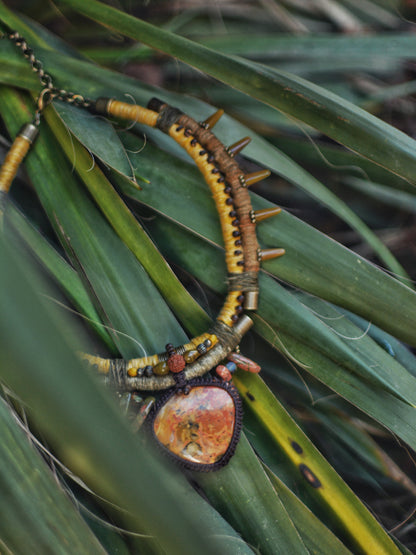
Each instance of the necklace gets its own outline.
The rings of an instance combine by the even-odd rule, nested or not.
[[[147,426],[156,442],[175,460],[188,469],[203,471],[214,470],[226,464],[233,455],[240,435],[242,423],[242,404],[237,390],[231,382],[233,373],[237,367],[245,371],[260,372],[259,366],[239,353],[239,341],[254,323],[244,311],[256,311],[258,302],[258,274],[261,261],[284,255],[284,249],[261,249],[256,238],[256,223],[279,213],[280,209],[253,211],[248,190],[249,186],[267,177],[271,173],[266,169],[245,175],[235,157],[251,140],[247,137],[226,148],[211,130],[224,113],[220,109],[200,124],[181,111],[155,98],[150,100],[147,107],[121,102],[115,99],[100,98],[95,101],[53,86],[53,81],[24,39],[16,32],[12,31],[5,35],[19,47],[38,76],[43,87],[36,101],[37,106],[33,121],[22,128],[11,147],[0,171],[0,214],[4,211],[8,192],[19,166],[36,139],[42,112],[55,99],[71,103],[100,115],[155,127],[167,134],[185,150],[195,163],[212,193],[221,226],[228,277],[228,292],[222,308],[210,330],[183,345],[175,346],[169,342],[162,353],[129,360],[119,359],[107,359],[83,353],[83,358],[105,375],[105,380],[120,391],[163,391],[157,402],[146,402]]]

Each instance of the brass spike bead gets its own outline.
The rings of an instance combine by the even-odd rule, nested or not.
[[[269,249],[259,249],[258,252],[258,257],[260,261],[263,261],[273,259],[284,255],[285,253],[285,249],[279,248],[271,248]]]
[[[270,176],[271,172],[268,170],[263,169],[256,172],[251,173],[244,176],[244,180],[247,187],[248,187],[260,181],[265,179]]]
[[[205,129],[209,129],[213,128],[222,116],[224,114],[224,110],[223,109],[219,109],[213,114],[207,118],[207,119],[200,123],[201,127]]]
[[[240,153],[251,141],[251,137],[244,137],[226,148],[226,152],[228,153],[230,157],[233,157]]]
[[[253,211],[254,224],[254,222],[259,222],[274,216],[280,213],[282,208],[278,207],[274,207],[274,208],[263,209],[255,211]]]

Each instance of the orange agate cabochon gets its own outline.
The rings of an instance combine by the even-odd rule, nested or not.
[[[185,461],[196,464],[214,464],[220,460],[227,451],[233,438],[236,418],[236,409],[233,397],[223,388],[210,385],[193,387],[187,395],[181,394],[173,394],[157,413],[153,425],[154,433],[159,442],[173,454]]]

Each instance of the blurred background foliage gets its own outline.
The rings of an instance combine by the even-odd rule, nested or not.
[[[80,109],[57,102],[46,112],[38,141],[12,191],[1,242],[1,377],[5,386],[0,413],[2,441],[1,510],[0,538],[6,552],[19,553],[252,553],[395,553],[416,548],[415,511],[416,384],[415,197],[415,5],[410,1],[381,0],[123,1],[101,3],[72,0],[13,0],[0,3],[0,20],[24,35],[59,86],[90,97],[113,96],[144,104],[155,94],[202,120],[218,106],[227,112],[215,130],[226,145],[248,134],[254,139],[240,162],[248,172],[267,165],[273,175],[253,189],[254,208],[279,204],[285,212],[258,228],[262,245],[285,247],[286,257],[264,265],[261,281],[262,302],[252,332],[241,347],[263,366],[262,379],[238,374],[235,380],[246,402],[243,440],[228,467],[213,475],[181,474],[128,429],[124,403],[115,402],[73,354],[80,349],[127,358],[161,350],[167,341],[180,343],[187,333],[201,333],[215,315],[225,289],[225,271],[215,211],[199,174],[169,139],[136,126],[112,126]],[[30,121],[39,84],[20,52],[6,40],[0,42],[0,81],[1,147],[4,154],[22,122]],[[314,486],[302,464],[321,484]]]

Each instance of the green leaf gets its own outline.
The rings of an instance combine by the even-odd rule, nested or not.
[[[307,59],[312,62],[317,59],[329,60],[334,59],[338,62],[345,60],[356,62],[363,59],[371,71],[379,63],[385,63],[386,59],[395,64],[400,60],[412,57],[411,52],[416,46],[416,39],[412,33],[404,33],[380,32],[376,34],[356,34],[352,36],[347,34],[323,34],[298,35],[278,33],[251,34],[249,41],[245,35],[234,33],[213,36],[203,36],[197,41],[222,52],[240,56],[263,57],[270,59],[278,59],[284,61],[288,59]],[[384,47],[388,41],[388,48]]]
[[[321,502],[330,506],[332,514],[336,515],[348,534],[351,542],[354,542],[359,549],[370,552],[389,553],[399,552],[392,541],[371,514],[333,470],[308,439],[295,424],[273,395],[267,388],[258,376],[242,372],[234,379],[249,409],[255,413],[262,426],[267,429],[271,437],[284,451],[287,458],[300,469],[305,469],[301,474],[311,487],[313,494],[321,498]]]
[[[65,129],[50,110],[47,119],[69,159],[74,158],[75,168],[120,238],[141,263],[161,293],[170,298],[172,307],[188,325],[191,333],[201,333],[209,322],[197,304],[176,278],[167,264],[109,182],[105,178],[102,172],[97,167],[89,168],[89,155],[80,147],[75,138],[68,140]]]
[[[28,168],[46,208],[53,218],[58,218],[60,225],[56,228],[64,243],[71,246],[67,251],[72,258],[76,252],[76,261],[87,276],[101,308],[112,327],[117,320],[119,331],[127,330],[135,338],[140,338],[144,345],[155,343],[159,333],[159,350],[162,343],[160,336],[166,338],[174,336],[178,344],[181,330],[167,318],[166,306],[163,300],[159,298],[155,289],[146,289],[148,277],[140,274],[132,258],[123,252],[129,253],[122,243],[114,238],[104,220],[92,205],[87,195],[82,191],[74,177],[69,184],[64,170],[65,166],[55,142],[51,138],[46,128],[41,136],[42,143],[28,160]],[[296,551],[300,540],[293,526],[278,528],[271,526],[283,509],[270,484],[268,496],[264,490],[264,497],[251,500],[253,513],[260,515],[270,513],[270,529],[265,539],[264,530],[259,526],[253,527],[249,536],[257,546],[267,545],[266,539],[270,537],[279,538],[285,546],[291,546]],[[131,298],[133,292],[137,300],[139,294],[138,290],[134,291],[132,282],[128,276],[134,273],[142,291],[140,311],[131,313],[131,318],[121,319],[120,314],[130,314]],[[236,480],[229,488],[233,492],[244,476],[238,465],[245,464],[245,456],[236,454],[229,466],[234,465]],[[36,156],[43,156],[43,170],[54,176],[54,185],[43,177],[39,179],[39,162]],[[263,470],[256,460],[256,466],[251,472],[253,484],[265,478]],[[123,353],[133,353],[134,344],[124,344],[117,335],[115,339]],[[14,96],[9,98],[3,90],[2,100],[17,109],[17,105]],[[213,481],[210,490],[214,496],[219,497],[222,489]],[[82,151],[76,152],[81,174],[84,161]],[[108,194],[105,189],[105,184],[100,177],[100,183],[103,187],[103,198],[105,203]],[[117,219],[112,222],[121,233],[123,227]],[[112,265],[106,262],[105,252],[112,253],[111,257]],[[117,257],[117,275],[113,271],[115,257]],[[157,322],[151,330],[152,323],[151,312]],[[110,199],[117,208],[118,202],[111,195]],[[53,156],[46,156],[46,152],[54,152]],[[59,179],[55,164],[59,165]],[[88,179],[94,174],[88,171]],[[111,286],[111,295],[106,291]],[[240,527],[242,522],[235,521]],[[95,184],[89,181],[90,186]],[[52,119],[52,124],[57,123]],[[163,309],[164,315],[160,316]]]
[[[354,311],[410,344],[416,344],[416,325],[415,292],[365,260],[283,210],[277,217],[258,225],[258,233],[261,244],[268,247],[281,246],[287,250],[284,257],[264,263],[264,269],[279,278],[313,294]],[[123,191],[136,200],[151,207],[197,235],[218,246],[222,244],[215,208],[205,185],[194,168],[148,145],[144,152],[132,158],[151,182],[139,192],[125,182],[120,184]],[[253,194],[252,199],[254,209],[269,208],[275,205]],[[170,180],[171,169],[182,176],[180,181]],[[201,255],[191,263],[190,270],[200,264]],[[184,197],[193,209],[183,210]],[[183,250],[183,246],[176,244],[176,251]],[[216,268],[205,269],[211,272]]]
[[[86,192],[72,174],[70,165],[57,147],[55,140],[44,126],[37,143],[37,149],[32,152],[27,161],[39,197],[50,219],[74,263],[79,267],[88,286],[93,288],[95,297],[99,301],[97,308],[102,311],[105,304],[103,316],[107,324],[111,323],[110,331],[113,339],[125,357],[136,356],[138,351],[147,352],[147,348],[157,351],[167,342],[165,333],[160,327],[160,321],[165,321],[171,330],[173,343],[181,343],[185,337],[173,315],[163,301],[157,302],[160,295],[145,271],[128,248],[120,241],[93,203]],[[0,102],[9,107],[8,113],[15,115],[7,123],[16,127],[18,110],[15,97],[2,89]],[[149,307],[146,301],[149,297],[155,300],[154,306]]]
[[[243,538],[251,545],[255,545],[266,555],[294,553],[307,554],[309,551],[297,531],[282,502],[276,494],[246,438],[243,436],[238,444],[236,454],[231,463],[219,471],[208,475],[194,475],[195,479],[203,488],[208,498],[236,529],[243,530]]]
[[[277,493],[310,553],[318,552],[324,554],[332,555],[333,553],[346,554],[351,553],[327,527],[318,519],[276,475],[266,468],[266,472]]]
[[[219,536],[213,537],[212,532],[218,529],[211,508],[197,496],[178,472],[174,472],[158,461],[150,446],[143,447],[133,435],[108,395],[76,357],[73,330],[69,322],[51,311],[37,297],[33,270],[22,260],[16,261],[0,236],[0,256],[7,270],[0,273],[0,287],[2,311],[0,311],[0,346],[2,355],[1,378],[30,410],[30,416],[54,446],[60,457],[88,486],[123,510],[124,525],[137,532],[144,532],[155,536],[161,549],[172,553],[235,553],[231,542]]]
[[[394,392],[395,385],[396,369],[408,385],[403,387],[405,395],[412,395],[414,404],[415,388],[416,384],[413,377],[396,361],[387,355],[386,351],[374,343],[370,343],[361,330],[351,325],[345,335],[342,328],[346,324],[344,319],[337,315],[334,320],[325,321],[326,334],[340,340],[345,336],[342,349],[346,349],[343,354],[336,355],[335,343],[326,344],[318,340],[317,334],[323,322],[318,323],[314,314],[299,303],[292,304],[291,294],[267,276],[261,276],[262,292],[258,316],[255,316],[255,328],[269,343],[335,391],[398,435],[406,442],[416,447],[415,436],[414,407],[402,402]],[[191,272],[199,279],[216,291],[223,292],[223,268],[224,264],[221,251],[190,235],[162,218],[151,221],[151,231],[163,251],[182,267]],[[372,380],[373,364],[386,376],[390,374],[391,395],[384,385]],[[353,350],[358,348],[354,337],[361,337],[364,345],[364,356]],[[211,260],[209,267],[203,265],[206,260]],[[326,304],[322,302],[320,313],[324,315],[323,308]],[[307,320],[299,315],[304,315],[307,310]],[[330,330],[328,321],[335,330]],[[361,370],[357,372],[357,362]],[[306,331],[308,324],[310,329]]]
[[[53,553],[68,554],[76,552],[82,554],[105,554],[104,550],[83,520],[48,467],[30,443],[25,432],[20,426],[18,418],[2,397],[0,403],[0,429],[1,433],[0,452],[2,463],[2,470],[0,474],[0,508],[2,516],[0,520],[0,531],[1,543],[7,553]],[[2,357],[2,365],[12,361]]]
[[[290,181],[295,183],[326,204],[337,214],[347,222],[363,236],[392,270],[399,275],[406,276],[404,270],[374,233],[338,198],[318,181],[262,139],[255,137],[251,147],[258,162],[267,166]],[[131,90],[132,82],[119,77],[111,79],[109,72],[75,60],[55,54],[51,57],[49,51],[38,50],[41,58],[64,88],[74,88],[93,98],[101,96],[133,94],[136,101],[146,103],[152,94],[149,88],[139,87],[136,82]],[[178,98],[178,106],[188,111],[193,105],[199,104]],[[361,124],[361,130],[356,135],[360,137],[370,128],[365,119],[359,119],[358,128]],[[227,76],[237,75],[241,69],[236,62],[234,70],[227,68]],[[238,136],[237,132],[243,131],[234,123],[231,128],[234,132],[233,137]],[[7,82],[16,84],[15,70],[9,79],[5,78]],[[85,144],[89,144],[89,131],[85,132],[86,137],[82,139]],[[165,94],[166,99],[175,99],[175,95]],[[222,125],[231,122],[230,118],[225,117]],[[13,19],[13,16],[6,15],[4,20]],[[72,74],[72,78],[68,81],[68,71]],[[93,74],[95,78],[94,83],[90,82]],[[340,103],[344,107],[345,101],[340,99]],[[234,82],[230,79],[229,84],[236,86]],[[173,40],[174,35],[168,34],[169,38]],[[93,152],[98,148],[91,145]],[[252,90],[247,91],[256,96]],[[34,45],[38,41],[34,37]],[[383,138],[388,130],[384,130]],[[99,148],[99,154],[104,150]],[[229,58],[230,63],[235,59]],[[103,85],[107,87],[100,90]],[[375,145],[379,150],[381,146]],[[6,45],[6,49],[12,45]],[[123,158],[121,163],[125,163]]]
[[[95,331],[110,348],[114,348],[113,343],[108,333],[100,322],[99,316],[84,287],[81,279],[76,272],[57,252],[47,241],[13,205],[9,205],[6,215],[6,220],[5,229],[7,234],[6,237],[11,241],[14,234],[14,237],[19,236],[48,270],[77,309],[82,311],[83,314]]]
[[[86,111],[64,103],[56,103],[56,109],[58,113],[64,120],[68,130],[76,136],[81,136],[84,146],[111,167],[123,174],[127,176],[132,176],[132,169],[125,151],[112,125],[106,120],[93,115]],[[90,169],[94,164],[94,160],[90,160]]]
[[[159,28],[94,0],[85,3],[81,0],[59,0],[57,5],[67,5],[81,13],[126,35],[175,57],[236,88],[275,107],[312,126],[353,150],[395,173],[404,177],[412,183],[416,183],[414,168],[416,158],[414,140],[378,119],[328,91],[302,79],[234,56],[230,57]]]

